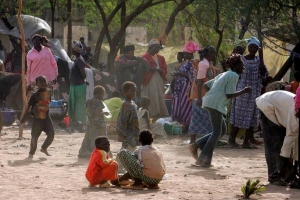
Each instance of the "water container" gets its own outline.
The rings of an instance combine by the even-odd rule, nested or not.
[[[180,135],[182,134],[182,129],[179,123],[176,123],[173,127],[173,131],[172,129],[173,134]]]
[[[65,100],[61,99],[63,100],[58,100],[58,106],[63,106],[65,102]]]
[[[1,110],[2,118],[2,122],[3,126],[10,126],[14,123],[16,119],[16,115],[13,109],[2,108]]]

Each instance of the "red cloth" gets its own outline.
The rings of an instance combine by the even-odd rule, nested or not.
[[[102,181],[107,180],[114,180],[118,179],[118,163],[109,157],[109,156],[105,151],[95,148],[92,154],[91,155],[88,167],[86,173],[86,177],[88,181],[89,181],[91,185],[97,185],[101,183]]]
[[[299,86],[299,82],[295,81],[293,81],[290,83],[291,87],[291,92],[295,94],[296,94],[296,92]]]
[[[165,60],[166,59],[162,56],[157,54],[157,55],[159,66],[162,71],[160,74],[163,80],[166,81],[167,81],[166,77],[167,71],[167,66]],[[147,60],[147,61],[150,65],[151,68],[157,68],[157,65],[155,61],[150,53],[146,53],[142,55],[143,58]],[[144,74],[144,75],[142,83],[144,85],[148,85],[151,80],[154,73],[154,71],[149,71]]]

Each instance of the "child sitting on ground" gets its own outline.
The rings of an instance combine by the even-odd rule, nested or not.
[[[110,150],[110,143],[107,137],[103,136],[100,136],[96,138],[95,143],[95,148],[91,155],[88,167],[87,166],[86,177],[90,184],[88,185],[91,187],[99,184],[99,187],[102,188],[112,187],[112,184],[107,181],[110,180],[118,180],[118,163],[109,157],[108,153]]]
[[[128,173],[134,180],[134,184],[130,185],[122,186],[120,187],[127,189],[143,189],[145,184],[147,188],[155,189],[159,189],[158,183],[161,181],[166,171],[164,163],[161,152],[156,148],[151,145],[153,141],[153,137],[152,133],[148,130],[142,130],[139,136],[139,141],[142,146],[137,149],[134,153],[125,149],[121,150],[117,155],[117,156],[123,165],[126,169]]]
[[[140,131],[139,127],[139,123],[137,113],[137,106],[133,100],[135,98],[137,89],[135,83],[128,81],[122,85],[122,88],[123,94],[125,98],[122,104],[118,118],[117,122],[117,126],[118,140],[123,143],[122,144],[121,150],[126,149],[133,152],[138,144],[138,136]],[[123,173],[125,172],[123,167],[121,163],[120,163],[117,158],[117,162],[119,163],[119,173]]]
[[[107,136],[106,127],[106,123],[104,117],[104,115],[108,115],[109,113],[102,111],[105,107],[102,101],[104,97],[105,91],[103,87],[99,85],[100,86],[95,86],[93,92],[93,98],[88,100],[86,103],[87,123],[87,129],[83,140],[79,151],[78,157],[87,157],[89,158],[95,147],[94,143],[95,139],[99,136]]]
[[[49,114],[49,107],[52,93],[51,90],[47,89],[47,81],[45,76],[38,76],[36,79],[36,83],[38,87],[38,91],[32,94],[27,106],[24,116],[20,120],[20,124],[24,123],[30,110],[33,117],[33,121],[31,133],[31,137],[30,150],[28,158],[32,158],[36,151],[38,139],[42,131],[46,132],[47,137],[42,146],[40,151],[44,153],[48,156],[51,156],[47,151],[47,149],[51,144],[54,138],[55,133],[51,118]]]
[[[99,184],[100,189],[101,188],[108,188],[112,187],[117,184],[121,185],[125,185],[131,182],[130,179],[129,181],[130,176],[126,174],[119,178],[118,177],[118,163],[111,158],[110,158],[109,154],[110,150],[110,143],[107,137],[103,136],[100,136],[96,138],[95,143],[95,148],[91,155],[88,167],[86,173],[86,177],[89,182],[89,187],[93,187]],[[109,181],[110,179],[111,183],[107,181]]]
[[[149,115],[148,108],[150,104],[150,99],[147,97],[145,96],[141,98],[141,107],[140,107],[138,112],[139,126],[140,130],[142,130],[146,129],[151,130],[151,132],[161,136],[165,138],[167,138],[167,135],[162,124],[157,122],[151,123],[150,125],[150,120]]]

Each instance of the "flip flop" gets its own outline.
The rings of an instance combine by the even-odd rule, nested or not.
[[[99,188],[110,188],[115,187],[115,186],[108,182],[106,182],[104,183],[99,185]]]
[[[121,188],[126,189],[138,190],[142,190],[145,188],[143,187],[137,187],[130,185],[122,185]]]
[[[254,145],[250,144],[246,145],[242,145],[242,148],[245,149],[258,149],[258,147]]]
[[[190,153],[195,160],[199,159],[198,158],[198,147],[194,142],[193,144],[189,144],[189,148],[188,146]],[[197,146],[197,148],[195,151],[194,147]]]
[[[125,181],[121,181],[117,184],[122,185],[129,185],[134,183],[134,181],[130,180],[123,180]]]

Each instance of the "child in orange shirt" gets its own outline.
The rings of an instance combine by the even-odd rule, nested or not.
[[[118,178],[118,163],[109,157],[108,153],[110,150],[110,143],[107,137],[103,136],[101,136],[96,138],[95,143],[96,148],[94,150],[91,155],[88,167],[86,173],[86,177],[90,184],[88,185],[91,187],[99,184],[99,187],[103,188],[112,187],[112,184],[107,181],[110,180],[117,180]]]
[[[118,164],[116,161],[109,157],[108,153],[110,150],[110,143],[107,137],[103,136],[100,136],[96,138],[95,143],[96,148],[94,150],[91,155],[88,167],[86,173],[86,177],[89,182],[89,186],[92,187],[99,184],[100,189],[101,188],[108,188],[118,184],[121,185],[125,185],[132,182],[128,180],[130,177],[129,175],[125,175],[119,178],[118,177]],[[110,179],[111,183],[107,181],[109,181]]]

